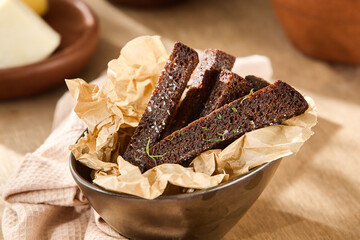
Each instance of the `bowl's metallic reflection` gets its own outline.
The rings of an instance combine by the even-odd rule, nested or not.
[[[239,220],[251,206],[259,196],[269,182],[277,168],[281,160],[274,161],[263,165],[251,171],[247,174],[216,187],[191,193],[172,196],[160,197],[153,200],[149,200],[123,194],[115,193],[105,190],[95,185],[90,182],[90,169],[84,166],[80,163],[71,154],[70,163],[70,167],[72,175],[80,188],[89,201],[92,206],[103,219],[116,230],[124,236],[134,239],[219,239],[225,235]]]

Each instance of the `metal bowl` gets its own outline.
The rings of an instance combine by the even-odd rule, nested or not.
[[[269,182],[281,161],[281,159],[265,164],[252,170],[246,174],[215,187],[190,193],[168,196],[162,196],[152,200],[145,199],[138,197],[125,194],[115,193],[104,189],[91,183],[90,174],[91,170],[76,160],[71,153],[70,160],[70,170],[76,182],[95,210],[110,226],[124,236],[131,239],[219,239],[225,235],[240,219],[258,198]]]

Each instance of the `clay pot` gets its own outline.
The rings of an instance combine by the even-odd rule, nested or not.
[[[177,2],[177,0],[109,0],[109,1],[114,3],[117,4],[125,5],[130,7],[143,8],[150,8],[164,6]]]
[[[271,0],[274,9],[288,37],[297,48],[307,55],[320,59],[332,62],[352,64],[360,64],[360,1],[352,0],[343,1],[329,0]]]

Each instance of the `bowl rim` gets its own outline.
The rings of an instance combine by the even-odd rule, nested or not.
[[[107,190],[88,181],[80,175],[76,168],[75,164],[77,160],[76,160],[74,155],[70,152],[69,164],[71,173],[74,179],[87,187],[95,191],[100,193],[117,197],[132,199],[143,200],[161,201],[163,200],[186,199],[196,197],[202,195],[206,193],[210,193],[218,191],[233,185],[250,177],[254,175],[268,167],[276,163],[274,162],[283,159],[279,158],[263,164],[253,169],[248,172],[226,182],[210,188],[198,190],[190,193],[179,194],[175,195],[165,196],[160,196],[153,199],[148,199],[133,195],[122,193],[115,192]]]

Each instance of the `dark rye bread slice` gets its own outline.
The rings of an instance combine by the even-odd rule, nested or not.
[[[168,123],[170,116],[174,113],[175,109],[191,75],[199,61],[197,52],[191,48],[179,42],[176,42],[170,57],[160,75],[156,86],[149,100],[144,114],[143,114],[138,126],[135,131],[126,150],[123,155],[124,159],[137,166],[143,171],[145,163],[142,159],[142,157],[146,151],[146,145],[152,146],[159,140],[163,131]]]
[[[267,81],[259,77],[257,77],[253,75],[248,75],[244,78],[251,84],[251,88],[255,90],[253,91],[256,91],[268,86],[270,84]]]
[[[209,95],[217,79],[221,69],[231,69],[236,59],[235,57],[224,52],[220,50],[214,49],[205,49],[203,57],[195,71],[192,78],[192,82],[190,85],[185,97],[178,108],[175,114],[165,132],[164,137],[170,134],[176,130],[180,129],[185,126],[189,123],[198,118]]]
[[[285,120],[297,115],[303,114],[308,107],[307,103],[302,95],[289,85],[281,81],[278,81],[273,84],[258,91],[252,94],[247,95],[220,108],[214,111],[210,114],[193,122],[186,127],[168,136],[155,145],[149,150],[149,154],[144,156],[146,160],[146,167],[149,169],[157,165],[165,163],[177,163],[181,164],[190,159],[209,149],[222,148],[226,146],[247,132],[267,126],[275,124],[279,124]]]
[[[269,85],[269,83],[262,79],[254,76],[245,79],[234,73],[228,70],[224,69],[220,71],[219,77],[214,86],[209,97],[206,102],[200,116],[201,117],[205,116],[209,114],[213,111],[237,99],[246,95],[251,91],[255,92],[260,89]]]

